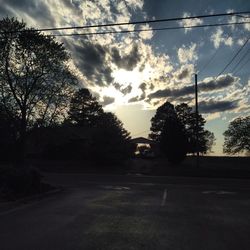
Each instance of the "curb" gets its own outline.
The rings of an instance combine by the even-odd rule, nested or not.
[[[15,211],[26,207],[35,203],[29,203],[27,202],[34,201],[38,201],[42,199],[61,192],[65,189],[61,188],[56,188],[58,189],[51,190],[47,192],[26,197],[14,201],[4,202],[1,207],[1,202],[0,205],[0,216],[3,215],[10,213]]]

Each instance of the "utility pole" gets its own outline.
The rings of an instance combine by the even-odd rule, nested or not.
[[[198,132],[198,122],[199,118],[198,107],[198,87],[197,78],[197,74],[195,74],[195,106],[196,122],[196,129],[195,133],[196,139],[196,166],[199,167],[199,146],[198,141],[199,137]]]

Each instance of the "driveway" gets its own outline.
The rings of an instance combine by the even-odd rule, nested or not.
[[[194,179],[165,179],[165,183],[157,179],[140,179],[136,182],[137,177],[126,177],[123,181],[121,176],[112,176],[100,177],[94,176],[78,176],[67,175],[59,177],[53,176],[47,176],[47,180],[62,184],[66,187],[63,192],[23,206],[14,211],[5,213],[0,215],[0,250],[7,250],[21,249],[30,250],[49,250],[100,249],[104,250],[121,249],[127,250],[134,249],[173,249],[212,250],[249,249],[250,243],[249,233],[250,229],[250,194],[246,184],[242,181],[237,182],[230,186],[228,182],[220,180],[219,185],[217,180],[204,180],[204,184],[198,178],[195,184]]]

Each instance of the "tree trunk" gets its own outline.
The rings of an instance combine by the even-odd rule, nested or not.
[[[25,162],[26,149],[27,133],[27,125],[26,114],[26,110],[22,110],[22,115],[20,127],[19,136],[17,143],[16,150],[16,160],[15,158],[17,165],[23,166]]]

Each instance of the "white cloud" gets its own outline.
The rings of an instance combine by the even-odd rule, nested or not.
[[[189,61],[194,61],[198,59],[198,56],[196,51],[196,47],[197,47],[195,43],[192,43],[189,47],[185,46],[182,46],[182,47],[178,49],[178,56],[180,63],[187,63]]]
[[[142,9],[144,4],[144,0],[126,0],[127,5],[128,5],[132,8],[134,9],[139,8],[137,9]]]
[[[153,31],[144,31],[146,32],[141,32],[139,33],[139,37],[143,39],[144,40],[148,40],[152,39],[153,35]],[[143,25],[142,26],[141,24],[140,29],[147,30],[145,29],[150,29],[150,26],[147,24]]]
[[[194,26],[203,24],[203,20],[198,18],[194,18],[192,19],[186,19],[179,22],[179,25],[182,26]],[[185,12],[184,11],[183,17],[185,18],[193,15],[190,14],[192,13]],[[190,27],[189,29],[185,29],[185,33],[186,33],[192,29]]]
[[[250,31],[250,23],[246,23],[245,25],[244,23],[244,28],[249,31]]]
[[[237,44],[241,46],[243,45],[245,41],[243,40],[245,39],[241,38],[237,40]]]
[[[228,46],[232,46],[233,44],[233,40],[231,36],[228,36],[224,34],[224,32],[220,26],[219,28],[217,28],[215,33],[213,33],[210,39],[213,43],[215,48],[219,48],[221,44],[227,45]]]

